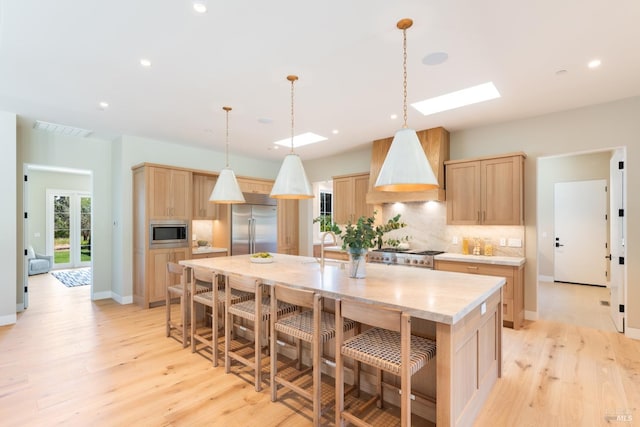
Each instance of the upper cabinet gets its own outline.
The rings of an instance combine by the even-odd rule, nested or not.
[[[375,204],[401,202],[411,202],[435,200],[441,201],[445,201],[444,178],[444,161],[449,160],[449,132],[441,127],[416,132],[425,153],[438,180],[440,188],[426,191],[406,192],[394,192],[378,191],[374,189],[375,183],[392,142],[392,137],[374,141],[373,143],[368,192],[366,196],[366,203],[371,204]]]
[[[299,210],[299,201],[291,199],[279,199],[277,202],[277,252],[283,254],[298,255],[299,251],[298,243],[299,233],[298,220]]]
[[[446,161],[446,183],[447,225],[524,225],[524,163],[525,155],[521,152],[494,157],[451,161]]]
[[[190,194],[191,184],[191,172],[189,171],[158,167],[149,167],[149,217],[155,219],[183,219],[188,220],[191,215],[191,198]]]
[[[192,218],[198,220],[207,220],[216,219],[217,213],[217,205],[209,201],[210,196],[216,183],[217,177],[212,175],[197,174],[193,173],[193,203]]]
[[[245,193],[270,194],[273,186],[273,181],[268,180],[264,180],[249,178],[237,178],[238,184],[242,192]]]
[[[371,216],[373,213],[373,206],[367,204],[366,197],[369,187],[369,173],[357,174],[338,176],[333,176],[333,210],[334,222],[341,224],[345,224],[350,221],[354,222],[362,216]]]

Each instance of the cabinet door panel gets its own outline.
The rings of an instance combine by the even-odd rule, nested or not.
[[[172,174],[172,184],[171,188],[172,204],[171,216],[177,218],[182,218],[187,219],[190,217],[191,199],[191,173],[187,171],[182,171],[174,170]]]
[[[148,297],[149,303],[164,301],[166,297],[166,289],[167,285],[166,278],[167,263],[171,260],[171,250],[158,249],[149,251],[149,273],[147,283],[149,287],[148,292]]]
[[[171,170],[153,167],[155,168],[150,168],[150,192],[149,196],[150,212],[150,217],[157,219],[170,217],[171,179]]]
[[[333,210],[334,222],[341,224],[346,224],[349,220],[353,220],[353,204],[352,183],[349,178],[339,178],[333,180]]]
[[[447,165],[446,174],[446,189],[447,223],[454,225],[471,225],[478,224],[480,220],[480,162],[467,162],[463,163]]]
[[[373,206],[366,203],[366,196],[368,191],[369,185],[369,178],[368,174],[366,175],[353,177],[353,188],[354,192],[353,197],[355,220],[363,216],[370,217],[373,213]]]
[[[482,162],[482,186],[483,190],[482,199],[482,223],[488,225],[516,225],[520,224],[520,190],[521,186],[520,177],[519,157],[509,157],[490,160],[486,160]]]

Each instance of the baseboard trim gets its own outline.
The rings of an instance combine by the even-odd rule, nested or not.
[[[17,316],[14,312],[14,314],[10,314],[5,316],[0,316],[0,326],[10,325],[18,323],[17,322]]]
[[[525,310],[525,320],[537,321],[538,319],[538,312],[536,311],[529,311]]]
[[[107,296],[99,299],[112,299],[122,305],[131,304],[133,303],[133,296],[128,296],[124,297],[118,294],[111,292],[104,293],[109,295]]]
[[[632,328],[626,327],[625,330],[625,335],[626,337],[638,340],[640,340],[640,329],[636,328]]]
[[[549,282],[553,282],[554,281],[554,277],[553,276],[539,275],[538,278],[539,281]]]

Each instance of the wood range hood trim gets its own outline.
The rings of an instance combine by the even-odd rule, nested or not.
[[[379,204],[403,202],[445,201],[445,185],[444,162],[449,160],[449,132],[442,127],[417,131],[418,137],[436,176],[438,178],[439,188],[426,191],[404,192],[388,192],[375,190],[374,186],[383,163],[391,144],[393,137],[377,140],[373,142],[370,170],[369,189],[366,198],[366,204]]]

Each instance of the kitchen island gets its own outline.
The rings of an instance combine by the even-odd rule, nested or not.
[[[279,283],[298,288],[315,290],[325,297],[335,299],[349,299],[403,310],[425,326],[425,331],[434,331],[437,344],[435,387],[435,418],[438,426],[471,425],[497,379],[501,375],[502,299],[502,288],[505,278],[437,271],[408,267],[367,264],[367,277],[363,279],[349,278],[343,263],[327,262],[323,270],[314,258],[275,254],[272,263],[252,263],[247,255],[179,261],[185,266],[215,270],[223,274],[233,274],[260,279],[267,285]]]

